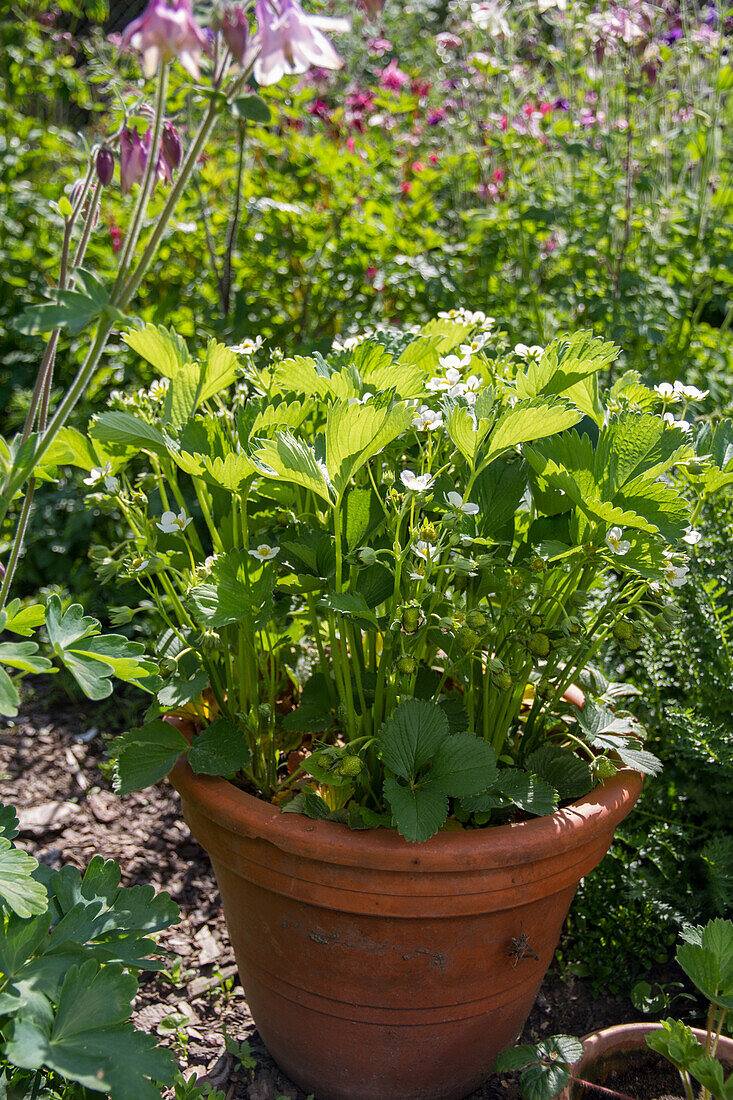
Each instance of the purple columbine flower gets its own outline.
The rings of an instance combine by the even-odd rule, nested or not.
[[[221,18],[221,34],[235,61],[242,65],[245,61],[248,45],[250,41],[249,24],[246,12],[242,6],[236,5],[235,7],[224,12]]]
[[[181,162],[183,149],[181,139],[177,130],[170,121],[166,121],[164,125],[161,140],[161,147],[160,160],[162,160],[169,171],[166,175],[169,180],[171,172],[178,168]]]
[[[137,131],[125,127],[120,134],[120,170],[121,192],[124,194],[128,192],[134,183],[139,183],[143,176],[147,162],[151,138],[149,130],[142,139]]]
[[[284,75],[304,73],[313,66],[331,70],[341,68],[343,63],[331,44],[322,32],[326,30],[341,34],[350,28],[349,20],[306,15],[296,0],[256,0],[255,11],[258,28],[255,37],[259,52],[254,68],[254,76],[258,83],[265,86],[277,83]]]
[[[197,80],[199,76],[199,60],[202,52],[207,48],[208,42],[205,34],[194,19],[190,0],[172,0],[171,5],[164,0],[151,0],[143,14],[127,27],[122,37],[122,48],[130,47],[142,54],[144,75],[148,78],[153,76],[161,61],[170,61],[177,57],[186,71]]]

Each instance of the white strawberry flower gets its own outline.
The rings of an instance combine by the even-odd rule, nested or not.
[[[461,494],[456,491],[450,491],[445,496],[446,503],[453,509],[461,512],[465,515],[469,516],[478,514],[479,510],[478,504],[468,501],[464,503]]]
[[[434,545],[423,540],[421,540],[414,543],[413,550],[418,557],[427,562],[434,560],[437,556],[437,549]]]
[[[269,561],[275,558],[279,552],[279,547],[273,547],[263,543],[254,549],[247,552],[261,562]]]
[[[169,378],[161,378],[152,382],[148,392],[149,399],[156,401],[162,399],[165,395],[170,383]]]
[[[623,530],[619,527],[612,527],[608,532],[606,538],[606,543],[613,553],[619,556],[627,554],[631,547],[631,542],[622,538]]]
[[[428,406],[422,405],[413,420],[411,425],[419,431],[431,431],[443,427],[443,421],[441,413],[430,409]]]
[[[683,541],[692,546],[696,545],[702,540],[702,533],[689,527],[683,537]]]
[[[250,356],[260,349],[263,343],[263,337],[258,335],[255,339],[247,338],[237,345],[231,346],[230,350],[238,355]]]
[[[428,474],[417,475],[412,470],[403,470],[400,476],[405,487],[412,492],[420,493],[427,492],[431,487],[435,479]]]
[[[672,587],[679,587],[685,584],[687,581],[689,570],[689,566],[685,564],[681,565],[677,565],[669,558],[663,570],[664,577]]]
[[[687,386],[677,380],[674,384],[674,389],[675,393],[684,397],[688,400],[696,401],[702,399],[708,395],[709,391],[703,391],[694,386]]]
[[[678,396],[674,386],[668,382],[664,382],[655,386],[656,392],[665,399],[672,399]]]
[[[181,534],[192,521],[192,517],[188,517],[184,508],[177,514],[170,510],[164,511],[156,525],[163,533],[170,534]]]

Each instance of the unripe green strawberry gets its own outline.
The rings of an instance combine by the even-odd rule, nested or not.
[[[417,669],[417,662],[415,658],[406,654],[402,654],[397,661],[397,670],[404,675],[413,675]]]
[[[535,632],[531,637],[529,641],[529,650],[534,656],[541,657],[547,657],[550,651],[550,641],[546,634],[539,632]]]
[[[484,614],[476,608],[467,613],[466,618],[466,624],[473,630],[480,631],[486,626],[486,618]]]
[[[513,573],[510,577],[510,583],[514,588],[520,589],[524,587],[524,581],[520,573]]]
[[[337,769],[340,775],[346,777],[355,777],[359,775],[363,767],[361,759],[357,756],[348,755],[343,757]]]
[[[621,620],[614,625],[613,630],[613,634],[616,639],[621,642],[627,642],[632,636],[633,632],[631,624],[625,620]]]
[[[463,626],[458,632],[456,636],[456,640],[460,649],[467,653],[473,650],[477,645],[479,638],[475,631],[467,626]]]
[[[603,756],[596,759],[593,765],[593,770],[596,777],[601,781],[610,778],[616,774],[618,769],[614,762],[607,757]]]
[[[702,464],[694,460],[687,463],[687,470],[691,475],[696,476],[703,473],[704,469]]]
[[[546,567],[546,563],[544,559],[538,556],[532,558],[530,565],[533,571],[537,573],[542,573]]]
[[[534,614],[529,617],[529,625],[535,630],[542,626],[542,617],[536,614]]]
[[[415,632],[419,626],[420,616],[420,608],[416,605],[408,605],[403,608],[401,618],[401,625],[405,632],[411,634]]]
[[[512,687],[513,682],[510,674],[505,671],[498,673],[493,677],[498,688],[502,691],[509,691]]]

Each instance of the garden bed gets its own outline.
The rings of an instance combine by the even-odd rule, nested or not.
[[[166,889],[181,908],[181,922],[159,937],[172,954],[167,974],[144,975],[133,1017],[135,1023],[174,1047],[187,1077],[192,1072],[216,1085],[229,1100],[305,1100],[305,1094],[280,1073],[260,1042],[238,980],[214,878],[206,855],[190,836],[180,814],[177,796],[167,784],[120,799],[113,793],[104,755],[103,710],[60,703],[58,696],[39,695],[0,736],[0,800],[16,805],[21,823],[20,845],[51,866],[70,864],[82,869],[96,853],[122,863],[124,885],[149,882],[158,890]],[[549,972],[522,1036],[524,1043],[561,1032],[580,1035],[598,1028],[634,1019],[639,1015],[628,1000],[594,995],[589,982],[561,976],[556,967]],[[516,1080],[495,1077],[471,1096],[471,1100],[485,1100],[500,1095],[512,1100],[519,1095]],[[225,1033],[238,1042],[248,1041],[257,1064],[254,1070],[244,1069],[225,1049]],[[181,1021],[171,1030],[164,1021],[173,1015]]]

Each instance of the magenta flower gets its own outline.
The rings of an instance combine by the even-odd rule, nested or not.
[[[126,127],[120,132],[120,170],[121,192],[124,194],[128,192],[134,183],[139,183],[143,177],[149,153],[150,141],[150,131],[147,132],[143,140],[137,132]]]
[[[255,37],[261,49],[254,66],[254,76],[258,83],[265,86],[277,83],[284,75],[304,73],[313,66],[331,70],[342,68],[343,63],[331,44],[322,32],[326,30],[336,33],[344,33],[350,26],[348,20],[325,17],[306,15],[296,0],[256,0],[255,11],[258,29]]]
[[[382,71],[380,78],[380,84],[385,88],[395,91],[400,91],[403,86],[409,82],[409,77],[406,73],[399,69],[396,59],[392,59],[386,67]]]
[[[142,53],[144,74],[148,78],[153,76],[161,61],[169,61],[178,58],[186,71],[197,80],[199,76],[199,59],[208,42],[206,35],[194,19],[190,0],[173,0],[170,5],[164,0],[151,0],[143,14],[127,27],[122,37],[122,48],[130,47]]]
[[[113,153],[108,149],[103,147],[98,150],[96,161],[96,171],[99,182],[104,187],[108,186],[112,179],[114,172],[115,163]]]
[[[221,34],[233,57],[239,64],[244,66],[248,64],[247,52],[250,43],[249,24],[246,12],[242,6],[238,5],[232,9],[224,12],[221,21]]]

